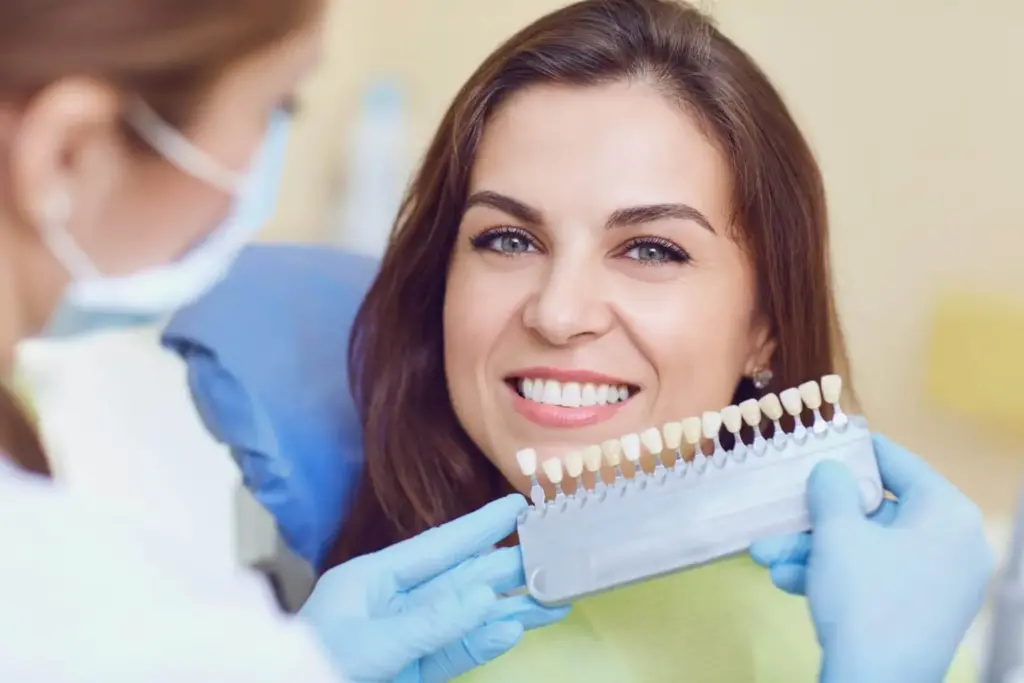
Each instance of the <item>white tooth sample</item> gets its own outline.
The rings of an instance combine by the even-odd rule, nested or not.
[[[618,388],[619,400],[621,401],[626,401],[629,397],[629,390],[627,386],[622,386]]]
[[[740,411],[746,424],[756,429],[759,427],[761,420],[761,409],[757,399],[750,398],[744,401],[739,404]]]
[[[582,401],[581,392],[581,387],[578,383],[570,382],[563,385],[561,393],[561,405],[567,407],[580,407]]]
[[[528,398],[532,396],[533,380],[525,378],[520,380],[519,384],[520,392],[523,396]]]
[[[701,420],[703,436],[709,440],[713,440],[717,438],[722,425],[722,417],[720,413],[716,411],[708,411],[703,413]]]
[[[663,425],[662,430],[665,445],[669,450],[678,451],[682,443],[683,433],[683,428],[681,422],[668,422]]]
[[[515,454],[521,471],[524,476],[532,477],[536,474],[537,468],[537,454],[534,448],[521,449]]]
[[[681,423],[684,439],[690,445],[698,445],[701,439],[702,427],[702,422],[700,417],[691,417],[683,420]]]
[[[581,396],[581,405],[584,407],[588,407],[596,405],[598,403],[597,398],[597,392],[596,387],[592,384],[585,384],[582,389]]]
[[[624,456],[634,465],[638,462],[641,455],[641,444],[639,435],[635,433],[623,435],[620,439]]]
[[[601,469],[603,461],[603,454],[600,445],[591,445],[583,449],[582,456],[586,470],[592,473],[596,473]]]
[[[583,457],[581,451],[572,451],[565,456],[565,472],[570,478],[577,479],[581,476],[583,469]]]
[[[546,404],[558,405],[561,403],[562,389],[560,383],[554,380],[547,380],[544,384],[544,389],[541,401]]]
[[[664,449],[661,432],[657,427],[653,427],[646,430],[640,434],[640,441],[650,454],[657,457]]]
[[[602,384],[597,386],[596,391],[596,400],[598,405],[603,405],[608,403],[609,393],[609,388],[607,384]]]
[[[563,470],[561,460],[558,458],[552,458],[542,462],[542,468],[545,475],[550,482],[557,485],[561,483],[563,475]]]
[[[822,377],[820,385],[822,393],[826,402],[833,404],[839,403],[842,390],[842,379],[839,375],[831,374]]]
[[[743,418],[739,406],[735,405],[729,405],[721,411],[722,421],[729,432],[733,434],[738,434],[742,428]]]
[[[790,388],[783,391],[778,395],[786,412],[795,417],[800,415],[803,409],[803,405],[800,393],[797,388]]]
[[[620,457],[622,453],[622,445],[618,439],[610,439],[601,443],[601,448],[606,464],[611,467],[617,467],[620,462]]]
[[[543,398],[545,389],[545,384],[543,380],[538,379],[533,381],[532,390],[531,394],[529,398],[537,403],[543,402]]]
[[[780,420],[783,414],[783,409],[778,396],[772,392],[763,396],[759,401],[759,405],[764,415],[770,420],[775,421]]]
[[[813,381],[802,383],[798,388],[799,394],[804,404],[811,410],[815,411],[820,409],[822,402],[822,398],[818,383]]]

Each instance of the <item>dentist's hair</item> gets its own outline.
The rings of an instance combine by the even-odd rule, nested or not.
[[[169,122],[186,124],[208,89],[227,66],[275,42],[307,23],[318,11],[324,0],[0,0],[0,104],[18,105],[59,80],[76,76],[96,78],[122,91],[140,95]],[[0,384],[0,458],[9,457],[26,469],[47,474],[48,470],[42,445],[8,389]]]
[[[716,29],[711,20],[689,4],[668,0],[583,0],[546,15],[505,42],[474,72],[446,113],[407,196],[378,275],[356,320],[348,365],[364,431],[365,473],[352,510],[329,558],[330,565],[386,546],[473,510],[508,491],[510,486],[461,428],[448,395],[444,373],[442,316],[448,267],[465,204],[470,173],[481,136],[492,115],[515,93],[538,83],[583,87],[623,80],[648,81],[696,117],[731,166],[737,242],[748,252],[755,270],[760,309],[771,323],[777,350],[771,362],[775,386],[789,386],[845,368],[845,354],[835,312],[829,271],[827,210],[821,174],[809,146],[772,83],[747,54]],[[749,380],[736,387],[736,402],[755,394]]]

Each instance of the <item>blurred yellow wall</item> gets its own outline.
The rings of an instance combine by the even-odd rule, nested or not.
[[[725,31],[753,54],[781,88],[820,157],[830,192],[838,295],[855,367],[855,381],[874,426],[931,458],[945,472],[991,509],[1006,510],[1024,472],[1024,449],[1013,436],[988,433],[957,416],[945,414],[926,404],[924,371],[930,312],[939,289],[962,282],[1024,298],[1024,221],[1021,217],[1024,147],[1024,3],[1006,0],[718,0],[714,12]],[[339,187],[344,135],[355,114],[359,90],[374,74],[394,74],[407,90],[412,119],[412,143],[417,156],[457,87],[492,47],[539,14],[564,3],[547,0],[340,0],[331,19],[326,64],[308,88],[307,107],[293,146],[283,204],[267,239],[323,239],[327,208]],[[1003,360],[1009,365],[1024,362],[1024,348]]]

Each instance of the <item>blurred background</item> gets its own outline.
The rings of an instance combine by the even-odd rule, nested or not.
[[[705,3],[725,32],[756,58],[782,91],[819,156],[830,197],[835,278],[857,394],[873,426],[926,458],[981,505],[997,548],[1005,543],[1007,525],[1024,472],[1024,224],[1022,213],[1024,86],[1018,70],[1024,63],[1024,5],[1016,0],[721,0]],[[486,55],[513,32],[564,2],[549,0],[342,0],[332,6],[324,64],[304,89],[277,215],[260,237],[267,242],[323,243],[373,255],[381,253],[406,180],[459,86]],[[26,348],[25,383],[44,418],[42,427],[57,469],[81,491],[117,503],[155,528],[178,528],[200,553],[221,554],[235,534],[227,492],[239,476],[222,447],[209,438],[189,401],[187,379],[178,359],[159,352],[153,331],[65,347]],[[142,493],[163,486],[167,500]],[[189,506],[181,504],[180,490],[189,491]]]
[[[840,307],[854,368],[853,379],[865,410],[876,427],[925,455],[993,514],[1007,514],[1024,473],[1024,223],[1021,213],[1024,99],[1019,70],[1024,61],[1024,5],[1010,0],[721,0],[706,4],[725,31],[757,59],[784,93],[815,149],[825,173],[832,215],[834,261]],[[556,0],[347,0],[337,3],[330,22],[326,62],[306,90],[279,213],[263,237],[276,241],[332,241],[372,253],[383,245],[401,186],[461,83],[496,45],[540,15],[566,3]],[[376,163],[366,164],[365,147],[377,149]]]

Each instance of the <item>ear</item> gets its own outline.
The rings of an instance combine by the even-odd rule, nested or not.
[[[771,361],[777,347],[777,343],[772,332],[771,325],[760,316],[751,329],[750,348],[744,370],[746,376],[751,377],[760,370],[766,368],[771,368]]]
[[[72,207],[84,207],[86,211],[94,210],[96,201],[102,197],[100,189],[108,187],[117,176],[116,159],[120,157],[124,144],[120,131],[120,98],[113,88],[93,80],[76,78],[55,82],[33,97],[23,109],[11,140],[10,165],[14,208],[27,225],[37,225],[44,220],[53,202],[54,195],[63,193]]]

